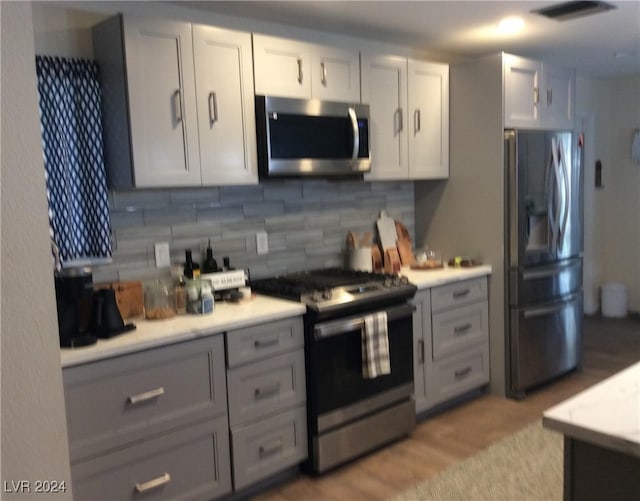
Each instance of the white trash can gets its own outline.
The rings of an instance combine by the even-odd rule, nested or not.
[[[627,287],[621,283],[608,283],[602,286],[601,297],[601,312],[604,317],[619,318],[627,317],[628,300]]]

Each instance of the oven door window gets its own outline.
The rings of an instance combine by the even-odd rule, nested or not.
[[[409,316],[388,322],[388,331],[391,374],[365,380],[362,374],[361,334],[360,328],[313,341],[309,347],[311,371],[309,379],[311,404],[320,415],[374,396],[407,383],[413,383],[413,343],[412,316]]]

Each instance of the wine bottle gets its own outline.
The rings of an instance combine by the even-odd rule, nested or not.
[[[203,273],[213,273],[218,271],[217,263],[213,256],[213,252],[211,246],[211,242],[209,238],[208,245],[206,252],[206,258],[203,263],[202,269]]]
[[[200,267],[198,263],[193,261],[192,254],[191,250],[186,250],[185,254],[186,260],[184,268],[184,275],[186,278],[193,279],[200,277]]]

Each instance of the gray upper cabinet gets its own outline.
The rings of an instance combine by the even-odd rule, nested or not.
[[[257,174],[255,156],[255,118],[253,109],[250,35],[182,22],[144,18],[126,15],[108,19],[93,28],[94,55],[100,66],[103,87],[105,158],[110,188],[117,189],[257,183]]]
[[[359,51],[346,48],[332,47],[258,34],[253,34],[253,41],[255,78],[255,94],[308,99],[320,99],[345,102],[360,102],[360,86]]]
[[[505,127],[543,129],[574,129],[575,76],[575,71],[571,69],[557,66],[509,54],[503,54],[504,100],[504,119]]]
[[[441,179],[449,177],[449,65],[416,60],[390,55],[383,55],[364,51],[361,58],[361,88],[362,102],[370,105],[370,130],[372,149],[372,171],[365,177],[369,180],[412,179]]]

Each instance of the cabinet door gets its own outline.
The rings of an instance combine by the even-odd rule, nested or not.
[[[543,77],[544,75],[543,88],[544,91],[540,97],[544,103],[542,120],[545,127],[556,129],[573,129],[574,125],[574,110],[575,72],[571,69],[548,65],[544,62],[543,67]]]
[[[414,394],[416,409],[416,413],[420,413],[432,407],[433,402],[427,386],[427,381],[430,376],[432,364],[432,345],[431,340],[432,336],[431,323],[431,304],[430,290],[424,290],[417,293],[414,300],[416,305],[416,309],[413,316],[414,346]]]
[[[255,82],[255,95],[269,95],[299,98],[311,98],[311,67],[308,44],[301,43],[291,40],[254,34],[253,39]]]
[[[408,65],[408,75],[409,149],[409,175],[411,179],[428,179],[447,178],[449,171],[449,70],[448,65],[409,60]]]
[[[71,463],[74,500],[86,500],[150,501],[174,499],[188,500],[217,499],[231,492],[231,466],[229,446],[229,432],[227,416],[223,415],[217,418],[200,422],[159,435],[127,447],[114,449],[105,454],[92,457],[85,461]]]
[[[313,46],[311,50],[311,70],[312,74],[311,91],[312,98],[334,101],[343,101],[356,103],[360,102],[360,85],[359,52],[330,47]]]
[[[195,67],[195,83],[198,111],[198,122],[202,183],[206,185],[235,184],[246,184],[257,183],[256,145],[251,46],[250,34],[232,31],[201,25],[193,25],[193,44]]]
[[[187,23],[124,17],[125,48],[131,123],[131,141],[133,152],[136,187],[150,187],[200,185],[201,181],[199,160],[192,46],[191,24]]]
[[[405,58],[393,56],[362,54],[361,76],[362,102],[370,105],[370,118],[369,125],[372,163],[371,172],[366,176],[366,180],[397,179],[409,179],[408,164],[407,119],[407,62]]]
[[[504,119],[506,127],[528,127],[540,125],[540,108],[539,104],[541,83],[541,63],[516,56],[505,54],[503,61],[504,83]]]

